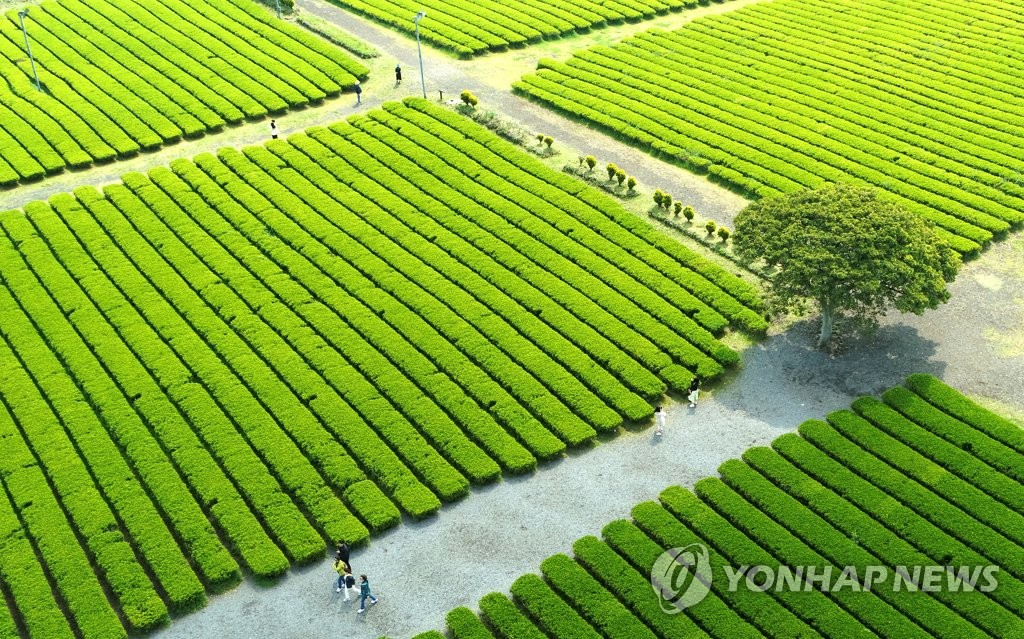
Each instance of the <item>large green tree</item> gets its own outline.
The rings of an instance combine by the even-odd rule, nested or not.
[[[769,282],[766,298],[770,310],[802,314],[816,305],[822,316],[818,347],[830,344],[834,322],[839,316],[854,319],[861,325],[875,325],[879,316],[890,308],[919,314],[948,300],[947,284],[955,278],[961,258],[935,231],[929,221],[907,211],[874,189],[844,184],[830,184],[811,190],[804,190],[752,203],[735,218],[734,248],[743,259],[761,260],[778,269]]]

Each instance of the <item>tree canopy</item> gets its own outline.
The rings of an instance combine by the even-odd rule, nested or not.
[[[818,347],[829,345],[833,323],[838,316],[873,325],[888,308],[919,314],[948,300],[947,284],[953,281],[961,263],[959,255],[935,231],[931,223],[901,207],[872,188],[842,184],[828,184],[813,190],[804,190],[749,204],[735,219],[734,248],[743,259],[761,260],[779,269],[770,282],[766,300],[772,310],[802,314],[815,304],[823,317]]]

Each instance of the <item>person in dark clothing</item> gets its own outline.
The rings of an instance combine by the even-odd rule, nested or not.
[[[361,104],[361,96],[362,90],[360,82],[357,79],[354,86],[354,90],[357,97],[357,105]]]
[[[695,376],[692,380],[689,387],[688,401],[691,408],[695,407],[698,399],[699,393],[699,386],[700,382],[698,377]]]
[[[362,614],[365,610],[365,603],[368,597],[371,601],[371,605],[377,604],[377,598],[371,593],[367,575],[360,575],[360,607],[356,614]]]
[[[402,79],[402,72],[400,64],[396,64],[395,71],[396,86],[401,85]]]
[[[350,563],[349,562],[350,552],[349,548],[344,540],[339,540],[337,544],[337,548],[336,559],[340,559],[342,561],[346,564]]]

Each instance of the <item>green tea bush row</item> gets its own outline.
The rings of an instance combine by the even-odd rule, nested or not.
[[[930,376],[917,375],[884,395],[885,402],[861,397],[852,410],[831,413],[827,421],[809,421],[765,447],[756,447],[719,466],[719,477],[698,480],[692,491],[676,486],[633,508],[631,521],[617,520],[604,527],[601,538],[585,537],[573,544],[574,557],[557,554],[541,562],[539,574],[526,574],[513,584],[510,597],[494,592],[481,599],[479,621],[468,608],[454,610],[447,621],[454,637],[537,637],[537,627],[548,637],[785,637],[804,636],[963,637],[1016,636],[1024,623],[1020,575],[1020,514],[971,486],[1000,472],[970,467],[969,460],[980,462],[972,446],[965,446],[963,458],[948,459],[948,470],[894,439],[887,431],[917,428],[933,439],[980,443],[986,432],[941,412],[914,392],[915,387],[989,426],[1002,420]],[[665,550],[693,545],[703,545],[713,572],[707,595],[678,614],[665,614],[671,604],[651,587],[650,575]],[[830,568],[833,587],[840,570],[852,565],[862,577],[868,567],[887,566],[887,574],[869,588],[761,587],[757,577],[738,575],[738,587],[731,589],[724,568],[743,566]],[[963,587],[924,591],[903,584],[894,567],[937,566],[992,566],[1000,567],[995,589]],[[934,423],[942,423],[942,436],[929,434]],[[673,582],[685,589],[693,574]],[[973,507],[967,500],[983,495]],[[1001,458],[1006,470],[1012,458]]]
[[[23,253],[41,280],[29,280],[11,289],[30,312],[32,296],[39,297],[40,285],[50,290],[61,311],[84,342],[76,349],[91,352],[152,431],[156,441],[149,445],[134,437],[127,440],[130,424],[126,423],[118,429],[124,449],[147,457],[150,464],[159,465],[158,447],[170,451],[170,464],[165,464],[159,477],[150,476],[139,459],[133,459],[133,465],[146,481],[162,484],[171,492],[175,482],[166,475],[180,469],[203,504],[213,504],[211,516],[253,572],[260,575],[277,574],[285,568],[285,559],[269,539],[231,482],[184,417],[207,420],[211,417],[195,388],[183,385],[190,377],[164,344],[120,302],[117,291],[98,278],[79,288],[52,254],[42,248]],[[161,492],[154,492],[169,516],[176,520],[175,527],[198,565],[202,567],[208,586],[215,591],[238,582],[237,566],[224,561],[223,550],[201,520],[196,520],[195,505],[176,516],[178,509],[167,502]],[[63,224],[58,223],[51,211],[37,210],[32,222],[45,233],[50,246],[76,267],[89,264],[89,257]],[[33,231],[13,216],[2,219],[7,231],[26,248]],[[85,209],[68,195],[50,200],[55,209],[74,215],[85,215]],[[137,352],[168,386],[163,391],[136,358]],[[99,307],[93,305],[86,292],[98,295]],[[77,360],[70,360],[69,367],[79,372]],[[116,331],[119,327],[127,338],[124,344]],[[68,351],[72,350],[75,339],[65,342]],[[184,502],[189,488],[180,486]],[[42,323],[49,330],[55,323]]]
[[[210,4],[181,0],[154,5],[128,0],[75,0],[71,2],[44,2],[34,7],[27,21],[42,90],[37,92],[21,46],[18,19],[4,22],[5,36],[0,44],[0,67],[14,90],[0,100],[0,150],[0,185],[9,186],[62,171],[66,167],[80,168],[218,130],[223,126],[333,97],[367,76],[367,69],[353,58],[312,35],[275,18],[249,0],[227,0],[210,11]]]
[[[522,46],[540,41],[585,32],[592,28],[647,19],[673,11],[696,8],[698,0],[618,0],[611,2],[592,0],[568,3],[557,0],[532,0],[526,3],[512,5],[495,2],[473,3],[468,0],[429,0],[416,6],[426,11],[427,15],[420,23],[420,36],[427,42],[465,57]],[[340,6],[406,33],[413,34],[414,27],[408,7],[384,0],[332,0]]]
[[[375,140],[351,137],[354,143],[373,151],[353,158],[353,163],[343,173],[336,161],[321,169],[311,161],[322,157],[326,149],[312,138],[339,150],[351,145],[327,130],[311,131],[311,138],[293,141],[294,146],[303,150],[309,157],[281,152],[281,157],[313,179],[321,172],[325,178],[336,177],[365,181],[368,192],[376,200],[401,212],[398,194],[417,204],[419,214],[402,216],[401,223],[368,216],[366,221],[414,254],[424,257],[436,269],[461,285],[527,335],[543,331],[541,318],[578,347],[590,352],[595,359],[603,362],[630,388],[646,397],[657,397],[664,391],[664,385],[647,367],[658,369],[670,364],[671,359],[652,345],[635,360],[605,335],[630,329],[606,314],[571,287],[548,271],[520,267],[522,279],[510,277],[503,263],[515,272],[516,266],[530,264],[511,246],[503,246],[496,238],[486,246],[486,253],[463,238],[471,238],[476,225],[461,216],[443,215],[448,210],[409,185],[394,181],[385,189],[367,179],[385,156],[389,165],[401,168],[411,161]],[[435,194],[446,188],[442,183],[417,173],[409,179]],[[551,355],[565,362],[564,348],[544,348]],[[582,317],[592,317],[600,332],[578,321]],[[339,192],[334,199],[341,201],[358,195]],[[530,338],[542,348],[550,342],[542,337]],[[414,235],[401,232],[406,226],[417,231]],[[649,344],[637,333],[629,338]],[[386,133],[378,131],[379,139],[386,139]]]
[[[630,422],[644,422],[667,389],[685,387],[695,371],[713,377],[737,359],[715,336],[727,329],[726,292],[709,281],[730,282],[704,262],[689,271],[685,254],[660,245],[609,200],[541,171],[521,153],[490,151],[488,136],[441,107],[415,101],[262,146],[200,155],[98,189],[86,187],[0,215],[0,357],[7,373],[0,383],[0,435],[15,451],[0,461],[0,573],[5,581],[0,627],[30,628],[48,636],[141,633],[206,603],[206,595],[235,586],[245,573],[268,579],[323,556],[325,538],[359,544],[409,515],[420,519],[505,473],[529,473],[545,460]],[[536,624],[506,600],[487,609],[495,621],[469,621],[463,612],[451,617],[470,637],[502,627],[516,638],[563,625],[561,598],[602,598],[569,624],[590,637],[589,623],[624,634],[642,628],[593,573],[565,558],[548,564],[554,586],[522,583],[522,598],[535,606]]]
[[[614,47],[598,47],[578,53],[565,64],[542,59],[536,72],[516,84],[517,89],[551,105],[597,123],[641,144],[758,197],[830,181],[857,181],[880,186],[917,213],[933,221],[960,252],[970,254],[1024,222],[1021,153],[1006,126],[1020,115],[1000,97],[1020,91],[1018,76],[1006,65],[1006,56],[1021,46],[1017,38],[996,45],[973,34],[961,40],[945,16],[923,13],[910,1],[897,3],[781,4],[698,20],[673,33],[649,31]],[[935,50],[954,57],[947,64],[925,45],[923,56],[907,50],[905,42],[926,33]],[[870,39],[873,54],[866,54],[864,29],[881,21],[886,26]],[[1003,15],[971,6],[976,19]],[[897,66],[874,59],[874,55],[901,60]]]
[[[492,136],[483,135],[481,131],[453,113],[430,110],[430,116],[483,146],[492,154],[536,178],[575,196],[586,205],[571,206],[565,211],[585,225],[635,254],[642,255],[649,264],[687,290],[696,297],[748,331],[764,331],[768,325],[757,312],[762,308],[756,285],[744,281],[698,255],[683,245],[671,240],[650,225],[625,211],[611,199],[567,176],[547,170],[543,163],[519,152],[515,146]],[[428,110],[428,104],[418,100],[407,100],[404,105],[419,111]],[[386,111],[398,108],[385,105]]]

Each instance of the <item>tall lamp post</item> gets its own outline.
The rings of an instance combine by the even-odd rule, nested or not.
[[[424,73],[423,61],[420,42],[419,27],[420,22],[426,15],[425,11],[420,11],[415,15],[414,19],[420,70],[422,94],[424,99],[426,99],[426,95]]]
[[[37,90],[42,91],[41,86],[34,62],[34,58],[31,51],[29,39],[24,20],[30,9],[26,7],[18,12],[21,28],[23,32],[28,56],[29,57],[36,86]]]

